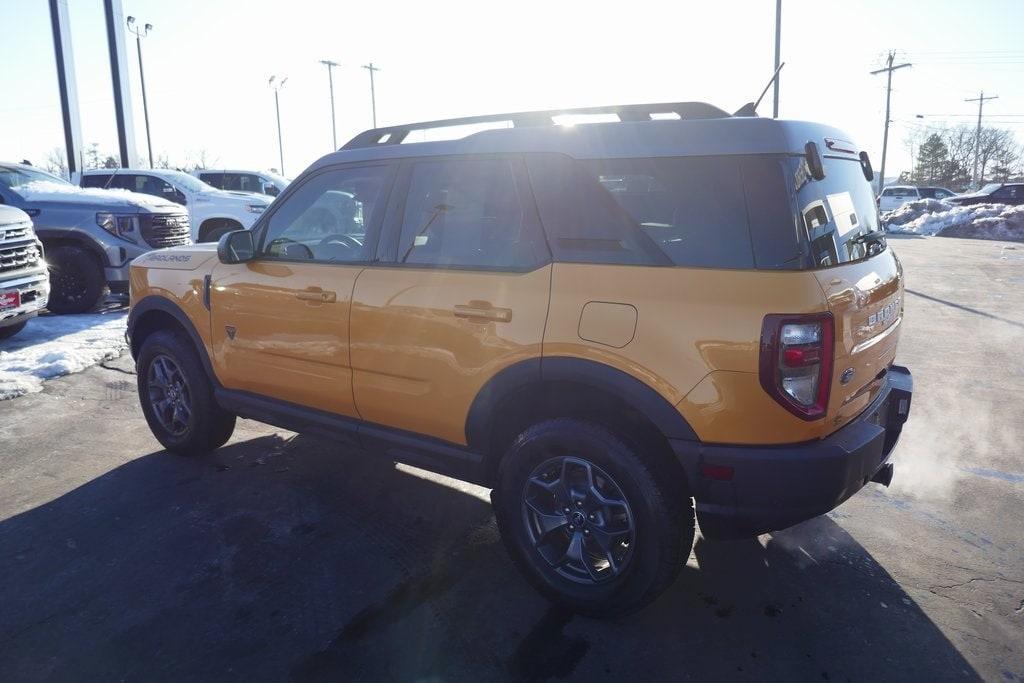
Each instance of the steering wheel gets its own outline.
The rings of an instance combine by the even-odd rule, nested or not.
[[[320,242],[318,246],[323,247],[327,246],[333,243],[341,244],[350,249],[361,249],[363,245],[351,236],[344,234],[334,234],[323,238]]]

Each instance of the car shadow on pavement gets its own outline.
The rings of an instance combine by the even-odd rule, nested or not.
[[[609,621],[580,618],[548,605],[521,579],[501,546],[485,491],[309,437],[267,436],[231,444],[206,458],[182,458],[159,452],[136,458],[50,501],[0,522],[0,669],[8,680],[209,679],[283,680],[482,680],[740,678],[761,680],[974,679],[978,676],[941,632],[870,555],[833,520],[825,516],[761,540],[696,544],[695,561],[657,602],[632,617]]]

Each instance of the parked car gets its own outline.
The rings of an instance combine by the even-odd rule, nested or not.
[[[36,234],[44,246],[51,273],[51,289],[47,307],[53,313],[80,313],[92,310],[104,301],[109,292],[124,296],[128,294],[128,265],[133,258],[156,248],[191,244],[188,216],[179,205],[142,194],[80,188],[58,177],[27,165],[0,162],[0,202],[23,210],[34,219]]]
[[[976,192],[957,196],[949,201],[958,205],[967,205],[989,203],[1016,205],[1024,204],[1024,183],[989,183]]]
[[[215,188],[223,190],[245,192],[275,196],[280,195],[291,181],[273,172],[230,169],[197,169],[191,174]]]
[[[879,210],[883,212],[890,211],[900,208],[905,203],[925,198],[930,198],[943,200],[956,196],[956,193],[944,188],[936,187],[894,186],[884,188],[878,202]]]
[[[186,206],[189,213],[193,242],[215,242],[222,235],[229,231],[250,228],[257,218],[269,204],[270,199],[263,195],[219,190],[184,172],[164,169],[104,169],[86,171],[81,174],[80,183],[83,187],[106,188],[119,188],[156,196]]]
[[[35,234],[30,216],[16,207],[0,205],[0,341],[10,338],[22,330],[30,319],[46,306],[49,293],[49,278],[42,245]]]
[[[303,172],[249,231],[230,232],[218,243],[160,252],[134,261],[128,331],[143,412],[156,438],[170,451],[192,455],[226,443],[239,415],[369,448],[365,456],[407,461],[490,487],[500,530],[513,559],[541,593],[587,614],[621,614],[643,606],[670,585],[689,555],[697,518],[706,539],[752,537],[826,513],[872,481],[888,484],[893,474],[889,457],[911,409],[910,371],[894,364],[903,315],[903,272],[878,223],[869,159],[839,130],[815,124],[737,116],[703,103],[600,108],[622,120],[565,128],[549,124],[560,111],[501,115],[368,130]],[[402,144],[416,130],[492,122],[514,123],[453,140]],[[671,111],[679,120],[651,120]]]

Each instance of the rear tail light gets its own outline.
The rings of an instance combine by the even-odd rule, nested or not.
[[[807,315],[785,315],[773,314],[765,317],[762,328],[760,352],[760,382],[765,391],[790,412],[805,420],[813,420],[823,417],[827,411],[833,365],[834,341],[834,322],[830,313]]]

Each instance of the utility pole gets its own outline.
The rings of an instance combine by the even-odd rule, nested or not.
[[[776,7],[775,38],[775,46],[774,67],[776,74],[774,85],[773,108],[773,118],[778,118],[779,114],[780,74],[778,73],[780,65],[781,55],[781,22],[782,0],[776,0]]]
[[[982,123],[982,117],[983,105],[986,100],[997,99],[999,95],[991,96],[985,96],[982,90],[978,98],[965,99],[964,102],[972,102],[977,101],[979,104],[975,143],[974,148],[974,166],[972,176],[972,185],[976,186],[980,185],[979,170],[980,139]]]
[[[280,165],[279,172],[283,177],[285,174],[283,159],[283,146],[281,128],[279,101],[279,91],[285,84],[288,79],[285,77],[278,81],[276,75],[270,77],[268,83],[274,92],[277,127],[279,146],[279,159]]]
[[[361,66],[369,71],[371,92],[372,115],[373,127],[377,128],[374,81],[374,72],[380,70],[380,68],[375,66],[371,61],[368,65]]]
[[[335,100],[333,90],[333,77],[332,73],[334,66],[335,68],[341,65],[330,60],[320,60],[320,63],[326,65],[328,69],[330,93],[332,132],[332,151],[337,150],[336,126],[335,119]]]
[[[912,66],[909,62],[893,66],[895,53],[890,50],[886,62],[886,67],[870,72],[871,75],[875,75],[885,72],[887,76],[886,103],[883,142],[878,184],[878,194],[880,195],[884,187],[884,179],[887,150],[887,145],[890,117],[891,86],[892,82],[892,72],[898,69]]]
[[[148,36],[149,31],[153,28],[152,24],[146,23],[141,30],[135,24],[135,17],[128,15],[127,20],[128,31],[136,35],[137,41],[137,48],[143,104],[149,163],[150,168],[153,168],[153,157],[150,134],[150,127],[148,115],[148,107],[146,90],[143,67],[143,61],[141,49],[141,38]]]

